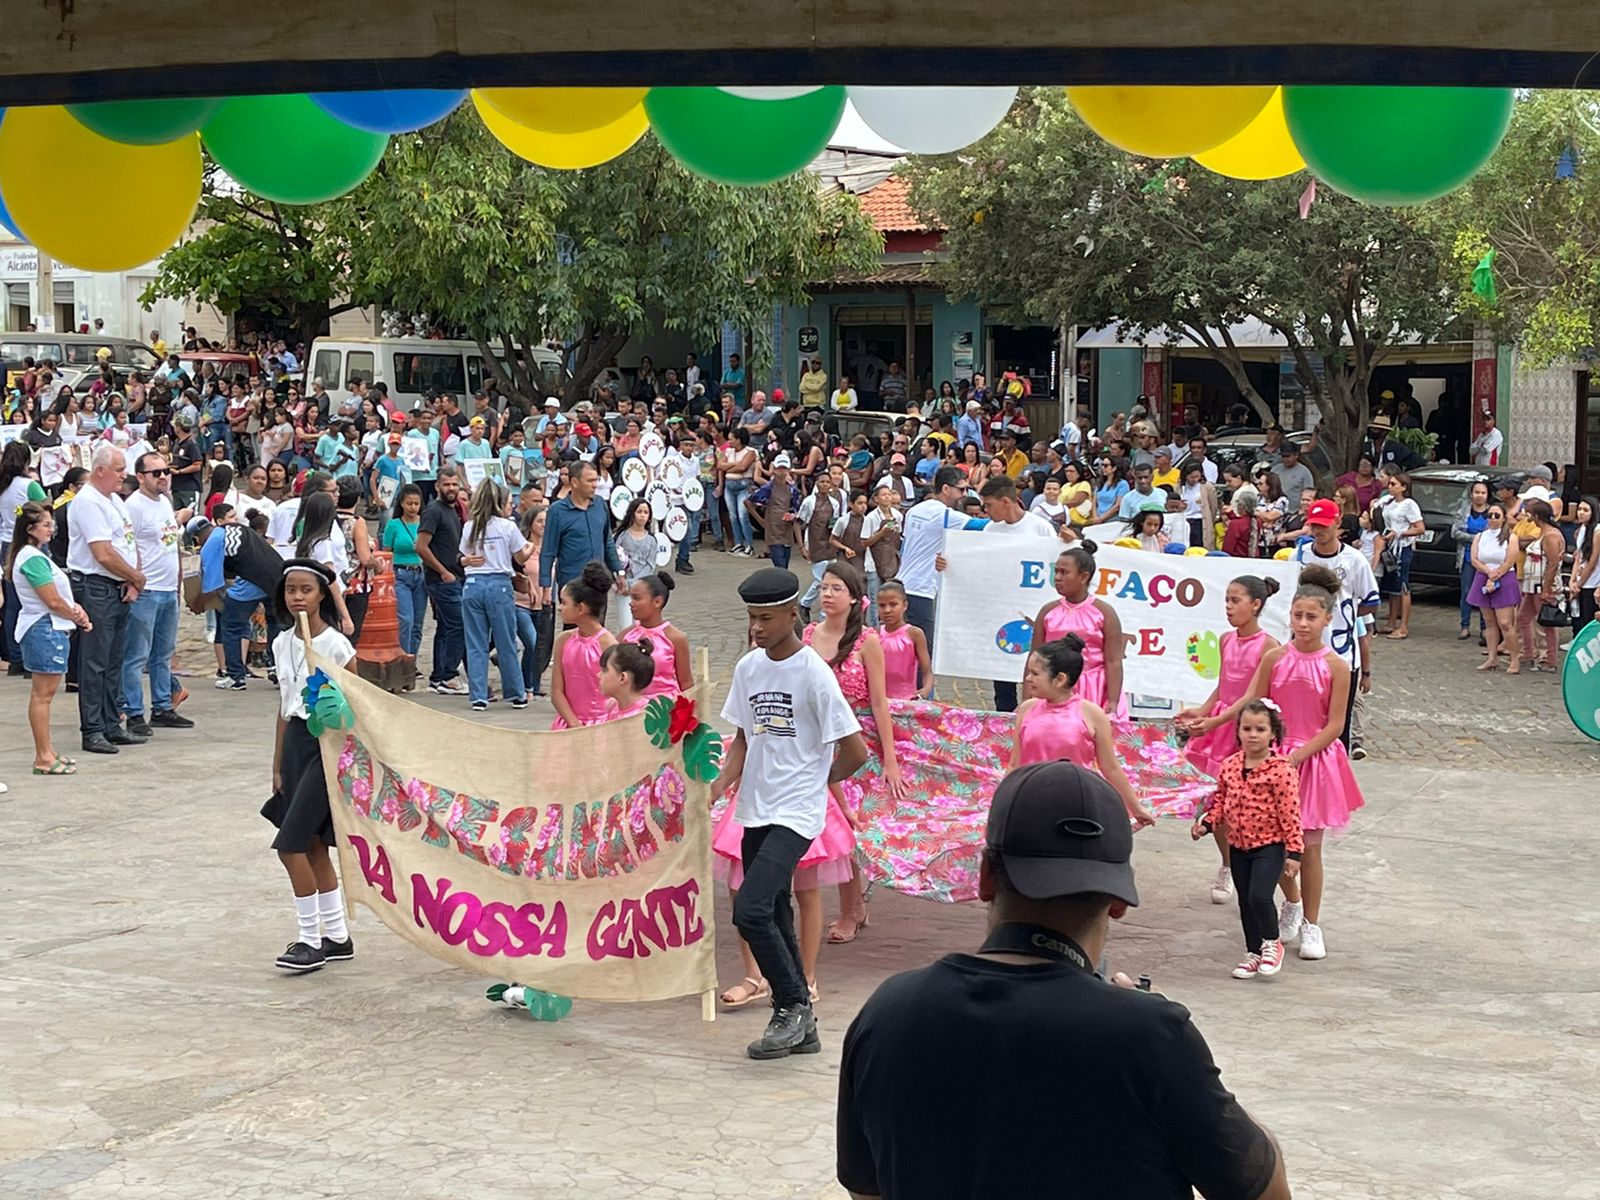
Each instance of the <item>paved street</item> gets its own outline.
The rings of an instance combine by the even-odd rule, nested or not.
[[[196,729],[84,764],[75,780],[32,780],[21,721],[26,683],[0,678],[0,699],[14,731],[0,750],[0,902],[0,1200],[279,1200],[309,1196],[497,1200],[514,1197],[832,1197],[832,1118],[840,1038],[852,1014],[884,975],[979,942],[984,913],[878,894],[861,940],[823,952],[822,1056],[760,1065],[742,1057],[764,1018],[751,1009],[702,1024],[696,999],[633,1007],[579,1003],[565,1022],[541,1025],[483,1002],[484,981],[426,958],[357,910],[358,960],[308,977],[286,977],[270,964],[293,930],[289,892],[257,810],[268,788],[275,691],[260,683],[243,695],[211,690],[209,653],[184,617]],[[1476,643],[1455,641],[1455,605],[1421,597],[1410,642],[1382,644],[1361,779],[1368,801],[1346,839],[1329,850],[1325,962],[1290,961],[1278,979],[1242,985],[1227,976],[1240,951],[1236,908],[1207,902],[1215,854],[1174,822],[1139,837],[1141,907],[1112,931],[1111,960],[1192,1007],[1230,1085],[1283,1143],[1296,1196],[1365,1200],[1487,1200],[1600,1197],[1600,968],[1586,949],[1600,929],[1600,904],[1584,884],[1600,854],[1591,796],[1600,751],[1569,726],[1554,675],[1479,675]],[[752,564],[705,552],[668,611],[725,680],[743,637],[733,586]],[[928,1104],[1004,1104],[954,1080]],[[718,926],[723,980],[740,975],[724,902]],[[76,747],[74,698],[57,698],[59,748]],[[527,713],[491,710],[495,723],[544,725],[550,710],[537,704]],[[422,694],[418,703],[464,710],[467,702]]]

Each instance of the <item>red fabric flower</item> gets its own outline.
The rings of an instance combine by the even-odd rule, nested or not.
[[[669,721],[669,738],[671,743],[675,744],[694,731],[700,724],[694,701],[687,697],[679,696],[674,700]]]

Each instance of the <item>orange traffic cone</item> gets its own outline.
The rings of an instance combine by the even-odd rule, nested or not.
[[[357,674],[391,692],[410,691],[415,684],[415,658],[400,648],[398,616],[391,553],[376,552],[370,574],[370,590],[367,610],[356,646]]]

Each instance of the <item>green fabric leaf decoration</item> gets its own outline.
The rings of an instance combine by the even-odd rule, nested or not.
[[[1497,253],[1492,247],[1484,255],[1472,272],[1472,291],[1490,306],[1497,304],[1498,295],[1493,266]]]
[[[715,780],[720,769],[723,750],[722,739],[712,726],[702,722],[683,742],[684,769],[687,775],[698,782],[709,783]]]
[[[310,715],[315,716],[323,729],[351,729],[355,723],[355,718],[342,691],[335,683],[329,682],[322,687]]]
[[[644,727],[653,745],[660,749],[668,749],[671,744],[670,731],[672,707],[672,698],[664,695],[653,698],[646,707],[644,715]]]

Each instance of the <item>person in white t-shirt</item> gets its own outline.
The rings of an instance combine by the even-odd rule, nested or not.
[[[91,753],[116,754],[119,746],[143,744],[147,737],[124,730],[121,721],[121,684],[129,608],[147,584],[138,564],[138,547],[134,527],[119,491],[127,467],[122,450],[103,443],[94,453],[89,478],[70,504],[68,566],[74,594],[92,622],[80,637],[79,714],[83,749]]]
[[[473,711],[486,711],[489,698],[488,675],[491,641],[498,657],[503,692],[514,709],[526,708],[528,702],[520,660],[513,578],[533,551],[530,545],[511,518],[511,493],[487,478],[474,491],[460,541],[464,574],[462,605],[469,690]]]
[[[182,528],[194,510],[175,512],[170,496],[172,475],[166,458],[151,451],[132,462],[139,487],[125,503],[138,543],[139,563],[147,583],[129,609],[126,647],[121,676],[122,703],[130,732],[149,737],[154,727],[192,728],[195,722],[175,712],[171,661],[176,645],[178,618],[178,590],[182,576],[180,546]],[[150,719],[145,721],[143,677],[148,669],[150,681]]]
[[[1485,428],[1471,443],[1470,450],[1474,465],[1487,466],[1498,465],[1500,452],[1503,446],[1504,438],[1496,426],[1494,413],[1488,411],[1483,417]]]
[[[907,593],[907,621],[923,632],[931,654],[934,648],[935,606],[946,533],[949,529],[981,528],[983,522],[970,519],[959,509],[967,493],[967,477],[958,467],[946,466],[936,471],[930,496],[904,512],[898,576]]]
[[[1354,760],[1366,757],[1361,744],[1358,713],[1372,687],[1373,668],[1371,618],[1380,604],[1378,583],[1371,564],[1361,550],[1342,541],[1343,518],[1335,501],[1321,498],[1308,507],[1305,527],[1313,539],[1295,548],[1293,561],[1327,567],[1342,581],[1332,620],[1324,634],[1324,640],[1351,668],[1359,685],[1351,687],[1351,713],[1347,720],[1346,743]]]
[[[851,776],[866,762],[868,753],[857,718],[845,699],[831,667],[797,635],[799,582],[794,573],[767,567],[748,577],[738,590],[747,608],[752,651],[738,662],[721,717],[736,728],[711,791],[714,801],[739,784],[734,819],[743,830],[741,852],[743,881],[734,899],[733,919],[771,990],[773,1013],[764,1034],[746,1049],[751,1058],[768,1059],[821,1051],[791,911],[792,878],[797,864],[824,829],[829,785]]]
[[[1058,529],[1048,518],[1022,508],[1015,482],[1007,476],[1002,475],[989,479],[979,491],[989,523],[982,529],[985,534],[1032,537],[1054,541],[1058,540]],[[993,680],[995,711],[1014,712],[1018,704],[1017,680]],[[1050,555],[1058,553],[1060,549],[1050,549]]]

